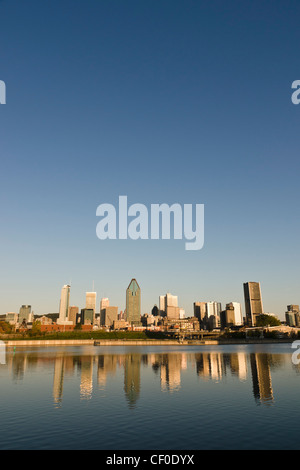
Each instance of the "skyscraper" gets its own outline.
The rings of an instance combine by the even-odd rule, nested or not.
[[[161,316],[165,316],[166,314],[166,309],[165,296],[161,295],[159,298],[159,313]]]
[[[286,321],[289,326],[295,326],[299,327],[300,325],[300,318],[299,305],[293,304],[287,306],[287,311],[285,315],[286,317]]]
[[[263,308],[261,292],[260,283],[258,282],[248,282],[243,284],[244,288],[245,307],[246,315],[246,322],[248,326],[256,326],[256,316],[263,313]]]
[[[68,312],[68,320],[74,324],[74,325],[76,324],[76,320],[79,310],[78,306],[70,306]]]
[[[230,309],[232,307],[234,311],[234,325],[239,326],[243,325],[242,308],[240,303],[236,302],[231,302],[228,304],[226,304],[226,310],[229,306]]]
[[[95,314],[96,308],[96,296],[97,296],[96,292],[86,292],[86,309],[93,309]]]
[[[139,326],[141,323],[141,290],[135,278],[133,278],[130,283],[126,291],[126,309],[127,321],[132,325]]]
[[[221,303],[219,302],[214,301],[210,301],[206,303],[207,318],[209,329],[212,329],[220,327],[220,314],[222,309],[221,308]]]
[[[100,310],[100,326],[112,327],[114,322],[118,320],[118,307],[114,306],[108,306]]]
[[[207,315],[206,302],[194,302],[194,316],[199,320],[200,328],[201,329],[205,329],[207,322]]]
[[[61,292],[60,306],[59,311],[59,317],[57,321],[58,324],[63,324],[68,321],[69,300],[70,296],[70,285],[64,285]]]
[[[95,323],[96,307],[96,299],[97,295],[96,292],[86,292],[86,305],[85,309],[88,310],[93,310],[93,318],[92,323]]]
[[[200,325],[200,329],[212,329],[220,327],[220,316],[222,308],[221,307],[221,303],[216,301],[211,301],[207,302],[194,302],[194,316],[198,318]]]
[[[109,299],[107,298],[101,298],[100,305],[100,311],[104,309],[105,308],[109,307]]]
[[[168,292],[165,296],[161,296],[159,297],[160,309],[160,315],[165,316],[169,319],[172,320],[176,320],[180,318],[180,309],[178,306],[178,297],[169,293]]]
[[[27,323],[33,320],[33,316],[31,313],[31,305],[23,305],[20,307],[19,314],[19,323],[21,323],[25,320],[26,324]]]
[[[85,309],[81,309],[80,318],[80,323],[83,325],[92,325],[96,322],[95,321],[94,309],[84,308]],[[79,315],[78,313],[76,323],[79,322]]]

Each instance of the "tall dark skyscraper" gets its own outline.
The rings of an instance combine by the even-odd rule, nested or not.
[[[245,307],[246,315],[246,322],[248,326],[256,326],[256,316],[263,313],[263,308],[261,292],[260,283],[258,282],[248,282],[243,284],[244,286]]]
[[[132,279],[126,291],[126,313],[127,321],[132,325],[139,326],[141,323],[141,290],[136,280],[137,279]]]

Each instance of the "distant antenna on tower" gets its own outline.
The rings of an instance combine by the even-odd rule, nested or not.
[[[94,291],[94,280],[93,282],[93,293]]]

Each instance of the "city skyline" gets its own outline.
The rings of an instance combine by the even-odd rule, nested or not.
[[[140,287],[136,279],[132,278],[128,286],[124,292],[124,298],[122,303],[112,302],[117,307],[111,307],[119,309],[122,312],[126,311],[128,292],[134,291],[138,290],[138,309],[139,315],[150,314],[155,305],[158,309],[159,314],[166,315],[168,307],[172,309],[176,309],[176,315],[169,313],[169,318],[180,319],[179,312],[183,311],[186,318],[195,316],[195,305],[207,304],[207,315],[220,315],[221,310],[226,309],[229,304],[235,310],[234,317],[238,320],[236,324],[240,324],[238,319],[240,316],[245,320],[245,324],[251,324],[256,325],[253,321],[255,315],[249,314],[250,302],[247,286],[252,285],[255,293],[259,291],[260,310],[257,314],[262,313],[273,314],[282,321],[286,321],[286,313],[289,308],[298,304],[287,303],[284,307],[284,309],[279,315],[263,308],[263,296],[260,282],[256,281],[249,281],[242,283],[243,297],[241,300],[237,300],[237,296],[229,300],[223,301],[218,298],[212,299],[204,298],[190,299],[188,305],[188,310],[184,309],[182,305],[178,307],[178,299],[182,296],[177,293],[175,295],[168,292],[164,295],[158,294],[157,299],[153,301],[148,310],[143,307],[143,299],[144,291]],[[73,302],[72,295],[71,284],[65,284],[61,289],[61,293],[58,310],[39,312],[33,306],[32,313],[39,316],[50,314],[58,313],[58,321],[64,322],[68,320],[68,310],[70,307],[79,309],[92,309],[94,314],[100,314],[102,308],[104,309],[110,306],[112,298],[99,295],[96,291],[89,291],[84,293],[84,301],[81,305]],[[15,310],[11,309],[1,315],[16,313],[24,307],[30,307],[31,311],[31,305],[23,305]],[[200,310],[196,316],[202,317]],[[237,312],[237,308],[242,310]],[[95,301],[98,296],[99,300]],[[113,298],[117,298],[116,294]],[[136,319],[138,314],[135,314]]]
[[[243,304],[242,282],[258,278],[263,288],[264,308],[282,318],[288,304],[299,304],[300,284],[298,269],[300,254],[298,244],[300,228],[298,213],[299,133],[300,107],[292,102],[292,84],[299,79],[299,61],[293,49],[299,37],[298,16],[300,4],[286,5],[283,1],[270,5],[257,0],[231,3],[171,0],[156,2],[129,0],[76,2],[71,0],[44,2],[0,1],[1,28],[0,81],[5,83],[6,103],[0,105],[1,159],[1,259],[4,267],[0,276],[0,312],[18,311],[20,305],[32,304],[35,312],[57,311],[57,293],[64,284],[72,283],[74,305],[84,306],[84,296],[94,280],[98,295],[111,298],[114,305],[123,305],[123,281],[136,277],[144,288],[143,310],[149,311],[158,292],[176,292],[185,311],[192,313],[192,299],[215,299],[225,304],[234,300]],[[109,203],[117,207],[119,196],[126,194],[129,207],[137,202],[149,208],[153,204],[205,204],[204,247],[198,251],[185,251],[183,240],[99,240],[96,233],[98,206]]]

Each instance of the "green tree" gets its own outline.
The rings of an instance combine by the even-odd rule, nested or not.
[[[37,336],[41,334],[41,322],[39,320],[35,320],[32,325],[32,329],[30,330],[29,331],[31,336]]]
[[[1,321],[0,324],[0,334],[9,334],[13,332],[13,326],[9,324],[9,323],[5,321]]]
[[[280,320],[275,317],[271,315],[263,314],[262,314],[256,317],[256,325],[257,327],[274,326],[280,326],[281,324]]]

